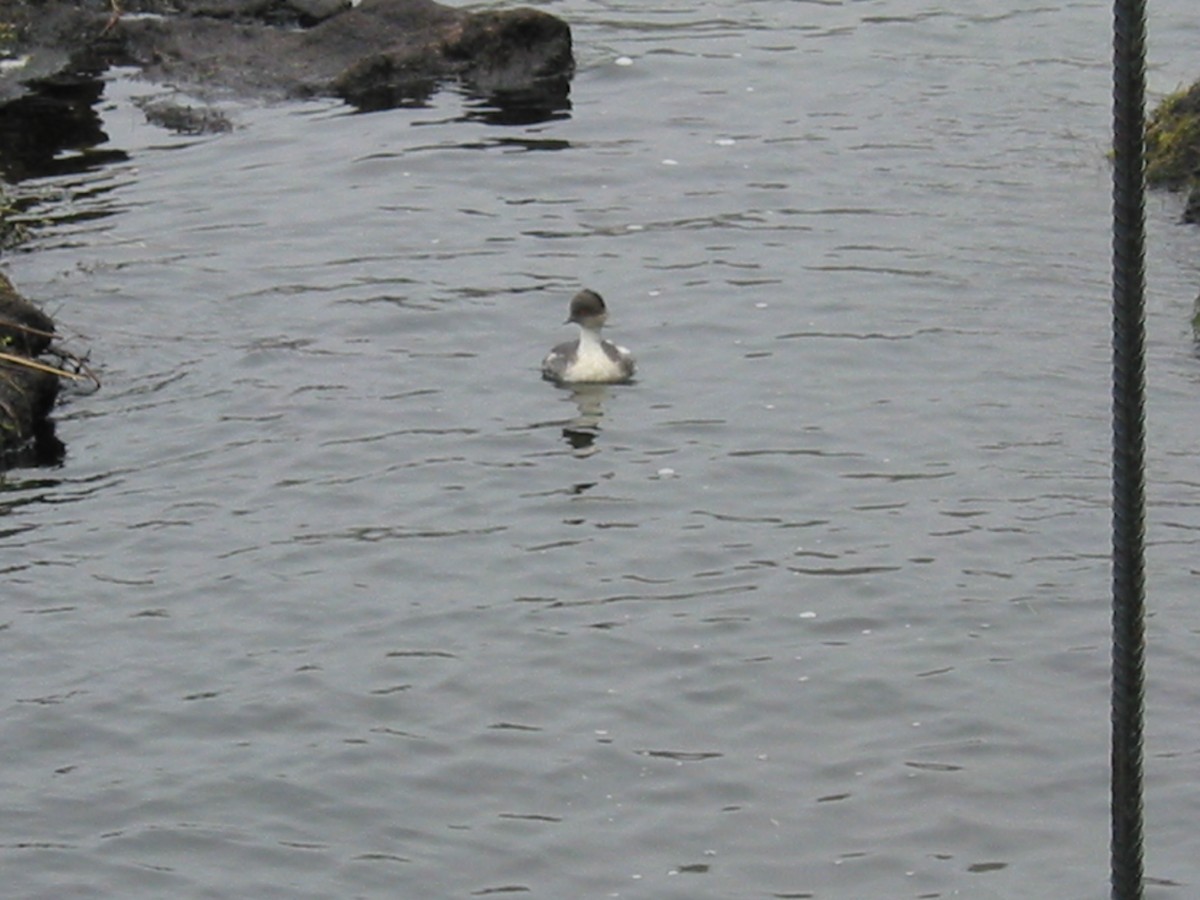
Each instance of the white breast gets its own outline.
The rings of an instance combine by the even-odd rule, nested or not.
[[[605,382],[621,380],[625,374],[620,365],[609,356],[598,341],[584,338],[579,343],[575,359],[564,374],[566,380],[581,382]]]

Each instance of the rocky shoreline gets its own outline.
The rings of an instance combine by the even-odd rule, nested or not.
[[[1146,175],[1149,186],[1187,192],[1187,198],[1183,218],[1190,223],[1200,223],[1200,80],[1190,87],[1173,93],[1163,98],[1147,116],[1146,135]]]
[[[110,0],[109,4],[79,0],[45,0],[34,5],[18,0],[0,0],[0,101],[13,100],[65,76],[94,75],[113,65],[137,67],[145,78],[198,93],[282,98],[336,96],[363,110],[382,109],[426,99],[439,83],[451,79],[501,103],[565,104],[574,67],[570,28],[562,19],[532,8],[466,11],[425,0],[303,0]]]
[[[90,166],[126,157],[121,150],[109,148],[96,107],[104,92],[104,71],[115,66],[135,67],[144,79],[176,90],[139,105],[148,121],[181,133],[228,131],[229,120],[207,102],[218,99],[276,99],[335,96],[365,112],[423,103],[447,80],[489,101],[503,121],[544,119],[568,108],[574,64],[570,27],[559,18],[531,8],[466,11],[423,0],[133,0],[0,0],[0,178],[9,182],[59,173],[84,153]],[[65,452],[49,417],[63,381],[97,382],[84,363],[54,346],[54,322],[0,273],[0,471],[17,466],[57,463]],[[0,237],[8,244],[20,239],[10,207],[0,194]]]

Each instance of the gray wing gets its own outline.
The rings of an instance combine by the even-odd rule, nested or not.
[[[545,358],[542,363],[542,375],[544,379],[557,381],[561,380],[571,359],[576,353],[579,342],[578,339],[562,343],[552,348]]]
[[[636,369],[636,361],[632,354],[625,348],[616,345],[606,340],[600,343],[607,356],[619,365],[625,380],[632,378]]]

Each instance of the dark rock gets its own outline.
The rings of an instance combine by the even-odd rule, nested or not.
[[[286,7],[295,12],[299,24],[304,27],[310,27],[352,7],[350,0],[287,0]]]
[[[53,337],[54,323],[48,316],[18,293],[7,278],[0,273],[0,466],[7,467],[20,464],[53,462],[61,456],[62,446],[54,436],[53,426],[47,419],[59,391],[59,376],[38,366],[34,358],[48,348]]]
[[[258,20],[271,24],[309,27],[353,6],[350,0],[191,0],[168,8],[156,2],[137,4],[142,10],[161,15],[181,12],[187,14],[229,19]]]
[[[7,353],[30,357],[37,356],[49,346],[54,334],[54,323],[50,317],[18,293],[9,279],[0,272],[0,349]]]
[[[142,111],[148,121],[177,134],[190,135],[197,135],[223,133],[232,130],[233,125],[228,116],[215,108],[204,106],[199,107],[166,99],[140,99],[134,101]]]
[[[200,93],[219,91],[266,96],[335,95],[363,108],[373,109],[421,100],[442,80],[457,78],[474,90],[502,102],[565,106],[573,64],[570,29],[561,19],[531,8],[469,12],[425,0],[366,0],[351,8],[345,0],[175,0],[125,0],[125,16],[114,17],[105,4],[83,0],[43,0],[35,6],[21,0],[0,0],[0,23],[6,24],[8,64],[0,74],[0,98],[15,96],[64,72],[93,75],[114,64],[138,66],[149,79],[175,84]]]
[[[518,95],[525,91],[543,89],[548,85],[557,85],[565,92],[568,88],[567,81],[574,70],[570,29],[560,20],[532,9],[522,8],[505,12],[497,11],[480,12],[465,19],[441,47],[443,54],[454,63],[462,66],[462,76],[481,93],[491,96]]]

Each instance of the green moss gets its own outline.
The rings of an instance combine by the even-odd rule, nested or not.
[[[1200,182],[1200,81],[1188,88],[1177,91],[1163,98],[1150,114],[1146,126],[1146,178],[1149,185],[1178,189],[1192,186]]]

